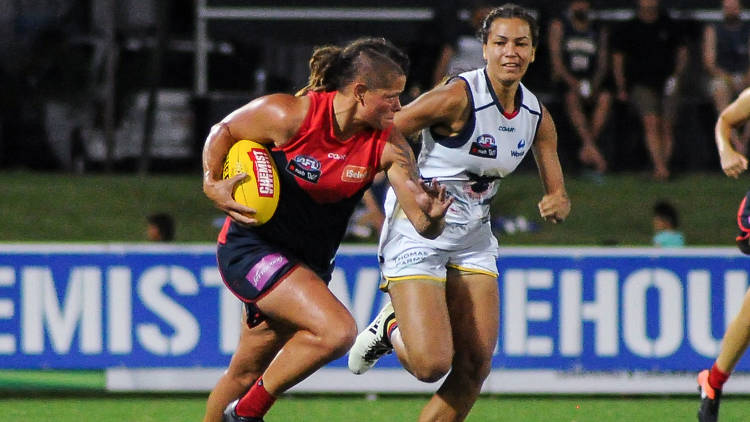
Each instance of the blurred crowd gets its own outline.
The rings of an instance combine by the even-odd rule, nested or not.
[[[0,76],[3,86],[0,108],[0,168],[20,167],[88,172],[100,168],[109,147],[117,151],[110,156],[124,170],[143,152],[150,89],[157,88],[152,155],[168,169],[197,167],[199,147],[210,124],[238,105],[269,91],[292,91],[304,84],[307,58],[313,44],[334,43],[357,32],[316,21],[280,22],[209,22],[209,94],[197,98],[194,87],[195,2],[121,0],[15,0],[0,3]],[[559,2],[516,0],[518,4],[534,10],[543,30],[540,46],[524,83],[540,95],[558,124],[560,154],[566,171],[603,179],[611,171],[647,171],[655,181],[667,180],[680,171],[719,170],[712,134],[716,114],[750,84],[750,26],[739,0],[668,1],[664,0],[564,0]],[[375,23],[353,22],[362,35],[382,35],[405,48],[411,56],[412,67],[403,102],[409,101],[447,77],[482,64],[481,44],[474,35],[479,21],[490,8],[505,2],[445,0],[412,4],[435,11],[431,20]],[[732,139],[739,151],[746,152],[750,128]],[[238,1],[214,0],[207,4],[237,6]],[[310,7],[336,5],[340,1],[310,2]],[[253,2],[255,7],[273,7],[273,2]],[[107,113],[111,114],[112,127],[106,132]],[[364,7],[366,2],[360,2],[347,7]],[[161,33],[167,42],[159,44]]]

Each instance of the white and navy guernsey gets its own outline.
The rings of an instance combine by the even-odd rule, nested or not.
[[[489,216],[490,201],[497,191],[498,180],[513,172],[531,148],[542,118],[542,107],[536,96],[523,85],[519,85],[516,104],[521,104],[512,114],[505,112],[496,97],[484,68],[459,74],[458,77],[466,81],[468,94],[473,110],[463,129],[456,136],[438,136],[428,128],[422,131],[423,146],[418,161],[422,177],[428,179],[435,178],[446,186],[454,201],[446,217],[446,222],[463,223],[484,219]]]

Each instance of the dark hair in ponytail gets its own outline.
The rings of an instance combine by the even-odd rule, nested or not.
[[[362,76],[372,88],[379,88],[388,84],[392,74],[407,75],[410,60],[405,53],[384,38],[360,38],[353,41],[344,47],[334,46],[328,46],[316,47],[309,62],[310,72],[308,84],[297,93],[298,97],[310,91],[330,91],[339,90],[354,80],[358,76]]]
[[[535,47],[538,45],[539,37],[539,27],[536,20],[527,10],[522,7],[512,3],[508,3],[495,8],[489,12],[483,21],[481,29],[478,31],[478,35],[483,44],[487,44],[490,30],[492,23],[499,18],[509,19],[514,18],[520,18],[528,23],[531,34],[532,40],[532,46]]]

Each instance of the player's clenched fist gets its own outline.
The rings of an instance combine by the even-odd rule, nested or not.
[[[570,200],[565,192],[557,192],[545,195],[538,204],[540,215],[544,220],[554,223],[559,223],[564,221],[570,213],[571,207]]]

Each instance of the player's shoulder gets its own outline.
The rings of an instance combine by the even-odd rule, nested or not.
[[[289,117],[295,114],[300,114],[304,115],[310,104],[310,98],[307,96],[295,96],[283,93],[276,93],[263,96],[253,101],[257,107],[267,108],[278,113],[282,113]]]
[[[459,110],[469,106],[469,93],[470,87],[468,83],[464,78],[456,77],[444,84],[434,88],[428,93],[432,98],[433,102],[438,103],[443,110]]]
[[[299,97],[287,94],[278,93],[263,96],[254,100],[249,104],[250,108],[255,110],[265,124],[282,129],[286,132],[294,132],[303,122],[310,106],[310,98],[306,96]]]

